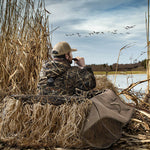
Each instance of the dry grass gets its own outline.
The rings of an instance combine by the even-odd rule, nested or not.
[[[83,102],[79,103],[75,103],[70,104],[66,103],[58,106],[51,105],[49,104],[41,105],[41,103],[36,102],[38,103],[30,104],[26,101],[22,101],[18,99],[14,99],[13,97],[9,97],[7,96],[1,104],[0,128],[1,135],[0,136],[1,141],[10,145],[17,145],[17,147],[30,147],[34,148],[45,147],[57,147],[70,148],[75,147],[77,148],[88,147],[88,144],[82,139],[81,134],[82,128],[91,106],[91,101],[83,99]],[[97,78],[97,88],[102,90],[106,88],[111,88],[109,89],[115,90],[112,83],[108,81],[106,77]]]
[[[32,105],[31,104],[23,103],[19,100],[9,97],[4,98],[4,103],[2,109],[3,110],[0,123],[0,129],[1,135],[0,137],[3,142],[7,142],[10,145],[15,145],[23,147],[58,147],[56,146],[63,147],[81,147],[85,146],[84,142],[81,138],[80,133],[88,112],[91,106],[91,102],[87,100],[81,103],[77,104],[76,103],[70,104],[65,103],[65,104],[58,106],[48,104],[42,105],[40,103],[36,103]]]
[[[117,90],[113,84],[107,77],[108,76],[96,76],[96,89],[102,91],[100,90],[110,89],[114,91],[116,94],[117,92]]]
[[[115,74],[114,85],[116,81],[116,79],[118,69],[118,65],[121,51],[127,48],[131,47],[131,44],[128,44],[124,46],[120,49],[117,61]]]
[[[2,112],[1,113],[0,128],[1,136],[1,140],[11,146],[16,145],[20,147],[31,147],[37,149],[37,148],[48,147],[50,148],[55,147],[70,148],[74,147],[77,148],[88,147],[87,143],[85,143],[80,135],[84,122],[89,111],[90,110],[91,102],[87,100],[81,103],[65,104],[58,106],[48,104],[42,105],[39,103],[29,104],[25,102],[15,99],[11,97],[7,97],[3,100],[4,102],[1,108]],[[145,147],[149,146],[150,140],[150,129],[149,125],[150,121],[150,113],[143,110],[137,109],[136,110],[131,120],[128,124],[124,129],[122,138],[116,143],[111,147],[114,149],[121,149],[130,148],[132,149],[136,147],[138,148],[143,146]],[[108,88],[114,90],[116,89],[111,82],[104,76],[97,78],[97,87],[101,90]],[[143,108],[145,106],[140,106]]]
[[[49,52],[51,45],[49,38],[49,32],[48,17],[45,10],[43,1],[39,0],[37,8],[35,10],[35,5],[32,0],[10,0],[6,1],[0,0],[0,14],[1,12],[0,21],[0,134],[0,138],[3,142],[7,142],[10,146],[14,145],[26,147],[53,147],[57,146],[64,147],[81,147],[85,144],[80,135],[81,130],[88,112],[89,112],[91,101],[84,101],[79,104],[65,104],[58,106],[48,104],[42,105],[40,103],[28,104],[8,96],[3,99],[4,96],[14,94],[35,94],[36,92],[39,73],[41,69],[42,61],[48,58]],[[138,131],[140,125],[143,127],[147,128],[140,133],[145,134],[149,134],[149,113],[139,111],[130,122],[126,134],[133,129],[137,129]],[[101,90],[108,88],[113,90],[116,94],[117,91],[113,84],[105,77],[97,77],[97,85],[96,89]],[[129,143],[130,139],[125,137],[118,142],[127,142],[125,146]],[[131,135],[125,135],[131,138]],[[141,122],[145,122],[144,126]],[[134,139],[138,139],[137,135]]]
[[[0,95],[1,101],[0,106],[1,110],[0,123],[0,128],[1,132],[0,137],[1,141],[6,142],[11,145],[17,144],[19,146],[27,146],[36,147],[47,146],[54,147],[52,146],[71,147],[73,146],[78,147],[82,146],[83,142],[80,138],[80,131],[86,117],[89,107],[90,102],[87,101],[83,103],[70,105],[66,104],[58,106],[50,105],[51,104],[41,105],[40,103],[36,103],[32,105],[22,103],[22,101],[7,97],[3,100],[3,96],[14,94],[32,94],[36,93],[38,79],[39,77],[39,73],[41,69],[42,61],[48,58],[49,52],[51,48],[51,44],[49,38],[49,30],[48,17],[46,14],[46,9],[44,8],[44,4],[42,0],[39,0],[38,5],[36,10],[33,1],[27,0],[23,1],[23,0],[18,1],[16,0],[8,0],[7,2],[1,1],[1,5],[0,10],[1,14],[0,23]]]
[[[37,84],[39,76],[39,72],[41,68],[42,60],[48,58],[48,53],[51,48],[51,44],[49,38],[48,16],[44,10],[44,4],[42,0],[38,4],[37,9],[34,9],[35,5],[32,1],[24,0],[26,1],[20,0],[21,1],[15,0],[9,0],[6,2],[2,0],[0,10],[1,14],[0,23],[0,95],[4,95],[5,92],[7,95],[17,93],[36,93]]]
[[[0,137],[1,141],[10,145],[17,145],[17,147],[30,147],[34,148],[45,147],[57,147],[70,148],[75,147],[77,148],[88,147],[88,144],[82,139],[80,134],[84,125],[85,120],[87,116],[91,106],[91,101],[84,98],[82,103],[75,103],[70,104],[66,103],[58,106],[48,104],[42,105],[39,103],[30,104],[25,101],[24,102],[18,99],[15,99],[12,97],[7,96],[1,104],[1,111],[2,109],[0,120],[0,130],[1,134]],[[97,88],[102,90],[108,88],[115,90],[112,83],[108,81],[106,77],[99,77],[97,80]]]

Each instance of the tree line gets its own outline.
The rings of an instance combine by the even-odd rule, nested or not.
[[[118,64],[118,69],[116,70],[121,71],[132,71],[130,70],[139,71],[145,71],[146,69],[146,59],[141,61],[140,61],[136,63],[124,64]],[[116,69],[117,63],[115,63],[111,65],[105,64],[100,64],[96,65],[98,64],[94,64],[88,65],[88,66],[92,68],[93,71],[115,71]]]

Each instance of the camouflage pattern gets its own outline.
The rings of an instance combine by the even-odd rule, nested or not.
[[[81,69],[79,67],[75,66],[74,67],[70,66],[70,64],[66,62],[58,62],[48,61],[44,63],[44,64],[40,74],[40,79],[38,85],[38,93],[41,95],[49,95],[53,94],[58,95],[75,95],[78,88],[80,90],[87,91],[93,89],[96,85],[96,83],[94,75],[92,70],[88,67]]]

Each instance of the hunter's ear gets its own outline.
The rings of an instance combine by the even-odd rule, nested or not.
[[[69,55],[67,54],[65,54],[65,58],[68,59],[69,59]]]

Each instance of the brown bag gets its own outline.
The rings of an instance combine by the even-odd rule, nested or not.
[[[108,147],[115,142],[121,137],[122,127],[129,121],[131,117],[133,112],[133,108],[131,107],[130,107],[121,101],[119,97],[111,90],[107,89],[109,90],[105,90],[103,93],[96,96],[91,99],[93,103],[90,111],[85,123],[81,134],[88,144],[93,147],[100,148],[106,148]]]

